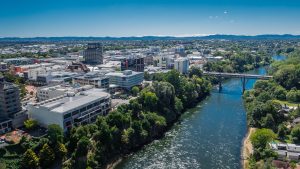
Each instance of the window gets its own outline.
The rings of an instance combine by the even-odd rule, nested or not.
[[[96,101],[93,105],[95,107],[99,105]]]
[[[70,117],[71,117],[71,113],[66,114],[64,115],[64,119],[66,119]]]
[[[72,114],[73,116],[78,114],[79,112],[79,110],[75,110],[77,111],[73,111]]]
[[[86,107],[82,108],[81,107],[80,112],[82,112],[86,111]]]
[[[87,109],[91,109],[93,106],[93,104],[90,105],[89,106],[88,104]]]

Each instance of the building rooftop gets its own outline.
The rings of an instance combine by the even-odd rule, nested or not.
[[[98,100],[99,98],[108,97],[110,96],[110,94],[103,91],[103,89],[96,89],[94,88],[92,89],[76,93],[74,92],[67,93],[66,95],[51,99],[41,102],[32,105],[39,107],[37,106],[43,107],[52,111],[52,112],[63,113],[85,104]]]
[[[110,76],[115,76],[124,77],[135,76],[135,75],[143,73],[144,72],[137,72],[129,70],[126,70],[122,72],[114,72],[108,73],[105,75]]]

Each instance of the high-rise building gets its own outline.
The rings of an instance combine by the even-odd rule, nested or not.
[[[187,74],[189,70],[189,59],[185,57],[181,57],[183,58],[179,58],[175,60],[174,64],[174,68],[179,71],[179,72],[183,74]]]
[[[86,50],[84,50],[83,54],[85,62],[85,63],[94,65],[95,64],[103,64],[103,48],[101,44],[99,43],[88,43],[88,46]]]
[[[0,133],[4,133],[11,130],[13,127],[13,121],[11,120],[15,119],[15,115],[20,112],[22,111],[20,100],[20,92],[18,86],[12,83],[6,82],[2,76],[0,76]]]

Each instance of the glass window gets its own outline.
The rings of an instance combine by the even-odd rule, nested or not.
[[[71,113],[66,114],[64,115],[64,119],[66,119],[70,117],[71,117]]]
[[[72,114],[73,116],[78,114],[79,112],[79,110],[75,110],[77,111],[73,111]]]

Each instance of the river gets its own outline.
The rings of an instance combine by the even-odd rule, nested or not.
[[[226,168],[231,169],[238,169],[242,168],[240,160],[242,141],[245,136],[247,131],[246,120],[246,113],[243,105],[242,94],[242,85],[240,79],[231,79],[224,82],[222,91],[218,93],[218,89],[214,89],[209,97],[195,108],[188,111],[181,117],[179,122],[172,127],[161,140],[156,140],[139,151],[134,153],[123,160],[116,168],[119,169],[196,169],[222,169]],[[260,68],[248,73],[261,74],[266,74],[266,68]],[[246,89],[252,88],[256,80],[249,80],[246,85]]]

